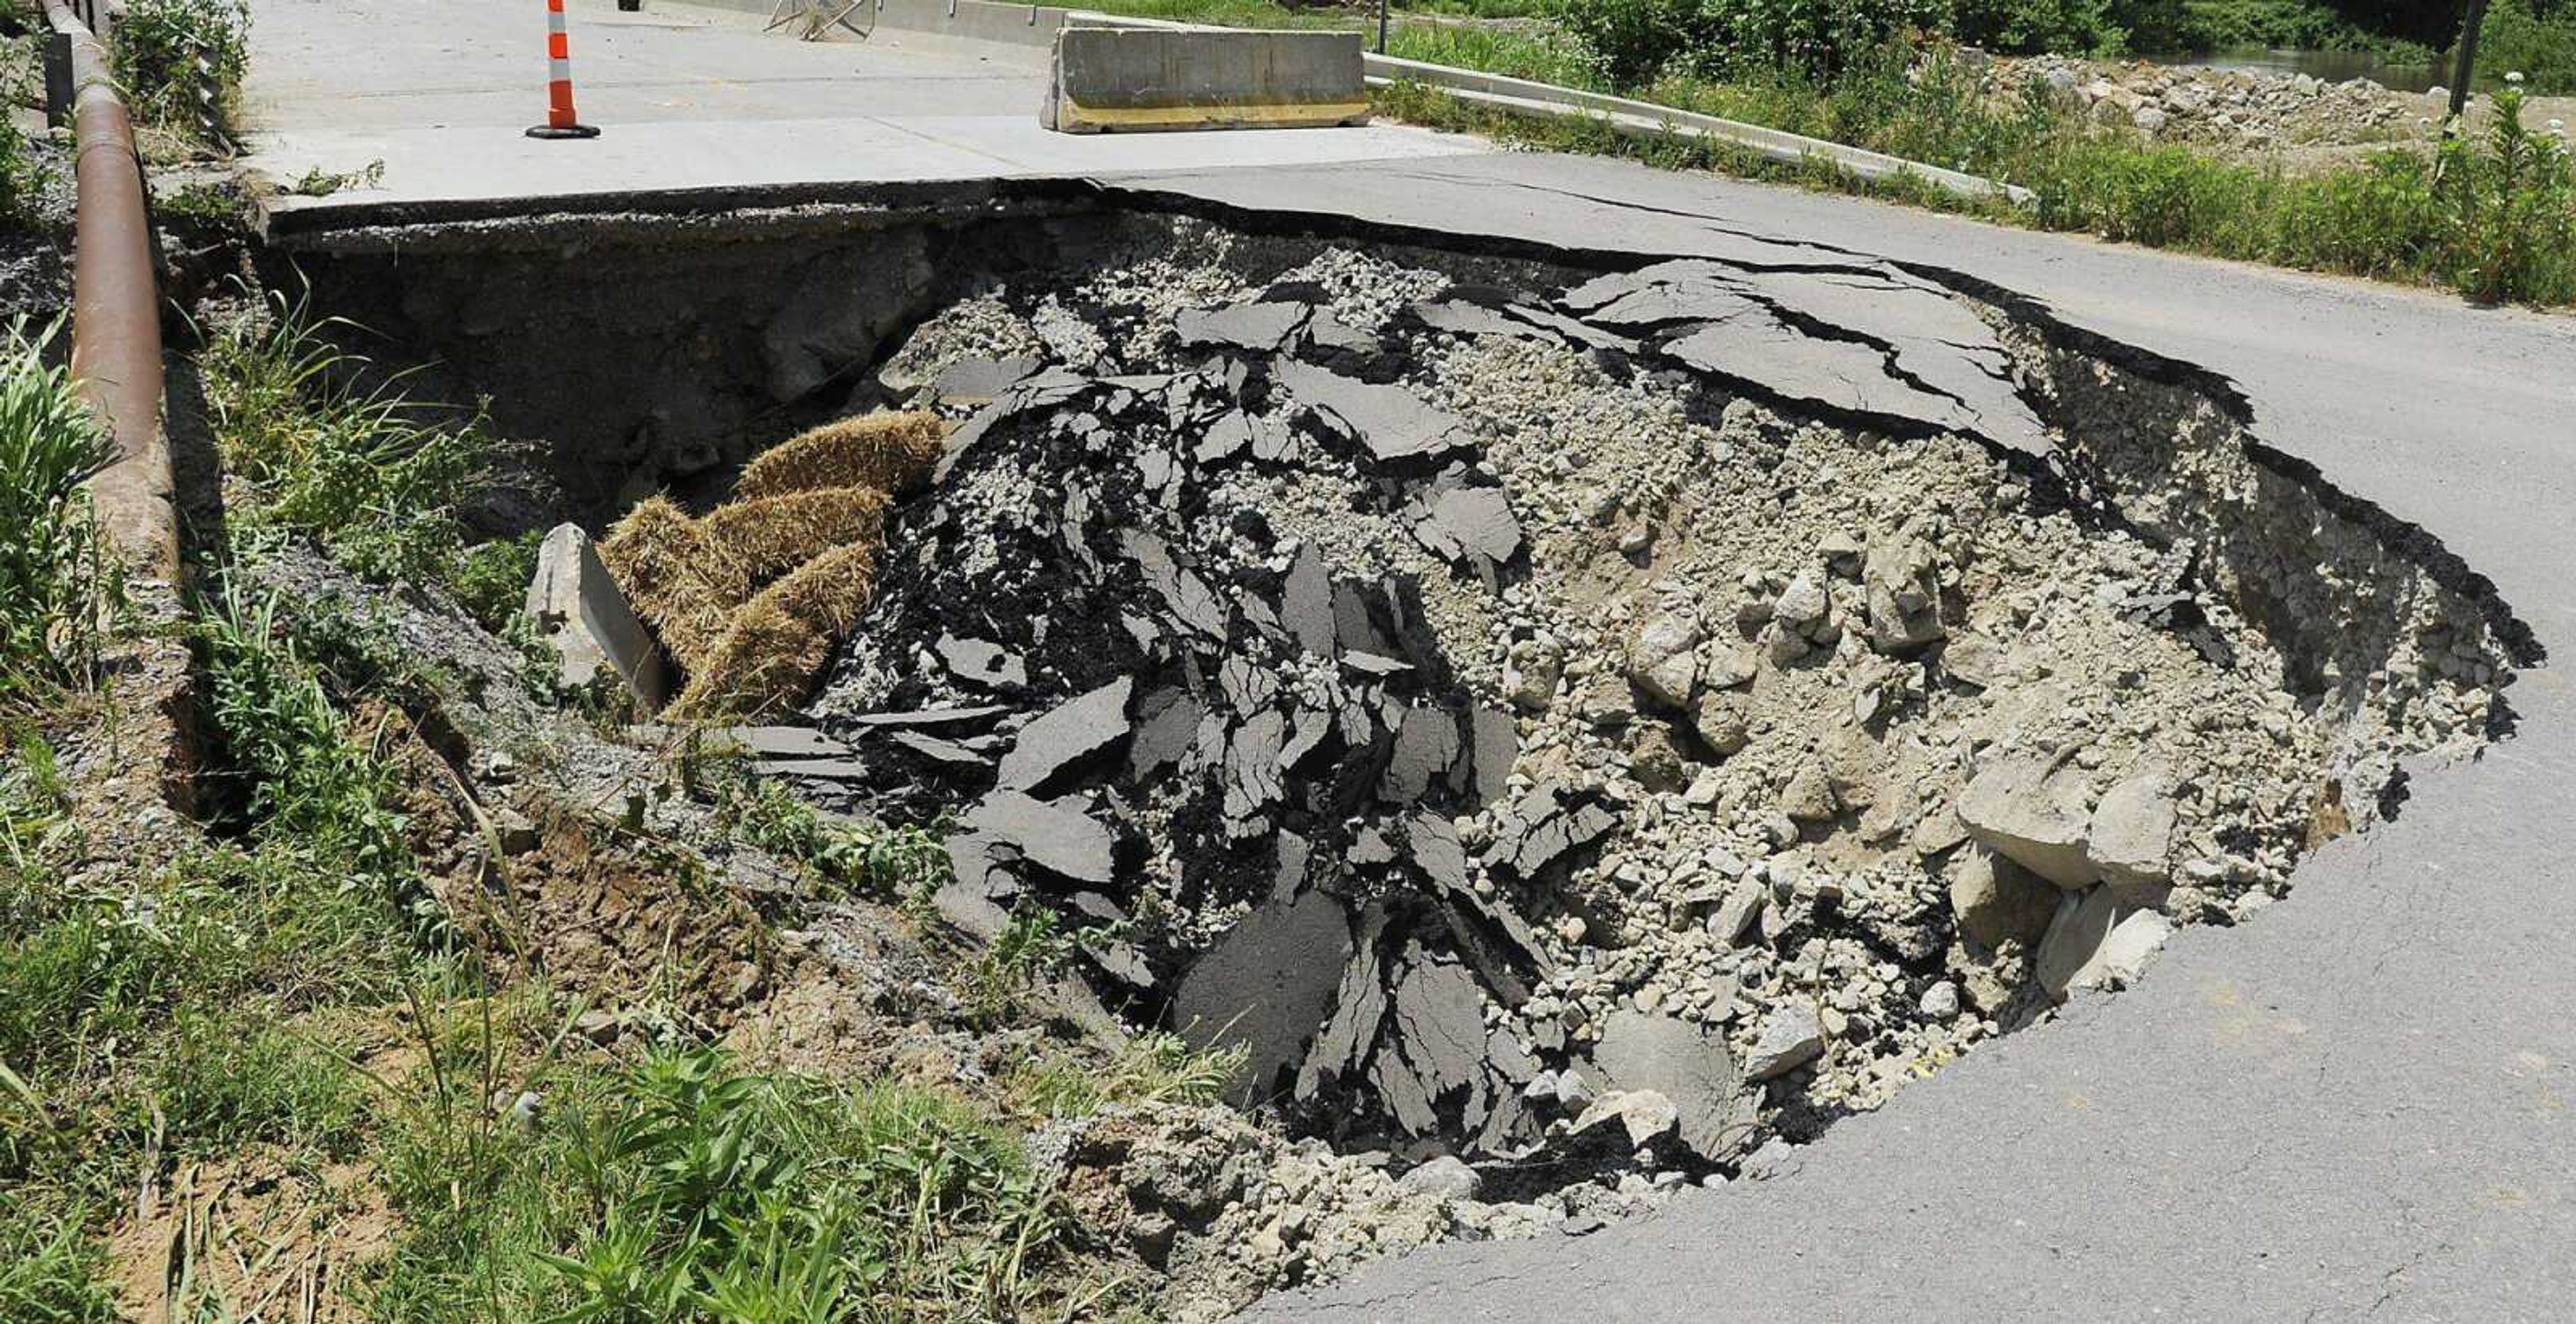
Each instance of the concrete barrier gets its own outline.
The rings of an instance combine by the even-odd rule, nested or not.
[[[1041,123],[1057,131],[1075,133],[1320,126],[1361,123],[1369,116],[1361,40],[1356,32],[1232,30],[1223,29],[1069,25],[1057,32]]]

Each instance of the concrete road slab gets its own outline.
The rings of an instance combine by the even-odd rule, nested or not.
[[[1046,88],[1040,50],[887,33],[867,41],[802,42],[762,31],[759,17],[729,10],[662,6],[639,18],[598,3],[572,5],[576,105],[599,139],[542,142],[520,132],[544,116],[543,12],[459,1],[257,0],[258,47],[247,94],[258,129],[247,165],[290,187],[316,173],[366,178],[318,198],[282,197],[276,209],[308,211],[378,203],[603,195],[646,190],[1278,167],[1483,154],[1489,143],[1398,126],[1093,136],[1054,135],[1035,119]]]

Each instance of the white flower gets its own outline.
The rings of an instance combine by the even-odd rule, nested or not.
[[[2553,133],[2564,133],[2566,127],[2564,119],[2558,118],[2551,118],[2546,123],[2547,129]]]
[[[2505,80],[2509,85],[2520,86],[2524,81],[2524,74],[2518,71],[2512,71],[2505,74]]]

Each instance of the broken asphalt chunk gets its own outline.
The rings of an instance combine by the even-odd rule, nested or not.
[[[1041,801],[1017,790],[1000,789],[990,794],[965,814],[964,823],[969,833],[1016,853],[1019,859],[1072,882],[1106,886],[1112,881],[1114,842],[1109,832],[1090,817],[1077,800]]]
[[[997,773],[1001,786],[1023,790],[1039,789],[1064,770],[1106,750],[1127,736],[1130,728],[1125,713],[1133,681],[1124,676],[1060,704],[1022,727],[1011,749],[1002,759]]]
[[[1466,444],[1472,439],[1462,419],[1426,404],[1403,386],[1371,384],[1303,363],[1290,361],[1277,364],[1279,379],[1293,397],[1360,442],[1377,461],[1389,462],[1437,455]]]

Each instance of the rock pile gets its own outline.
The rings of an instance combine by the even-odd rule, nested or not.
[[[2056,447],[2073,392],[2035,390],[2032,351],[1994,313],[1877,263],[1674,263],[1614,275],[1234,234],[1192,221],[1104,220],[1073,261],[955,296],[880,371],[886,388],[959,421],[930,487],[892,525],[875,599],[809,714],[826,734],[792,774],[813,797],[857,813],[956,817],[946,915],[988,933],[1033,906],[1062,915],[1111,1001],[1248,1053],[1233,1098],[1315,1135],[1536,1189],[1606,1167],[1657,1190],[1863,1106],[2073,990],[2134,980],[2170,921],[2239,917],[2269,900],[2332,811],[2374,804],[2392,754],[2481,740],[2506,663],[2471,607],[2413,580],[2370,604],[2377,654],[2316,678],[2297,620],[2239,612],[2231,535],[2177,504],[2151,530],[2071,500],[2031,454]],[[2297,571],[2321,620],[2364,581],[2328,553]]]
[[[2033,80],[2101,124],[2129,126],[2156,139],[2194,143],[2232,154],[2256,156],[2300,148],[2352,148],[2431,140],[2448,110],[2448,91],[2399,92],[2360,77],[2332,83],[2310,75],[2225,70],[2044,55],[1996,62],[1993,76],[1999,92],[2016,92]],[[2555,111],[2550,106],[2528,117],[2535,128]]]

